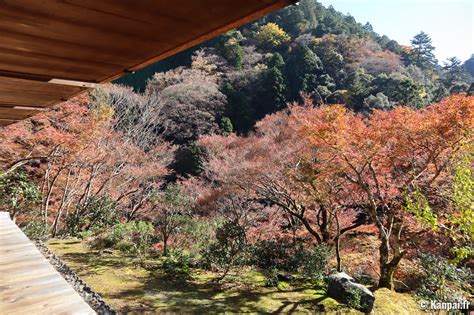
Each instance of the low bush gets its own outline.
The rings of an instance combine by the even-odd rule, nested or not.
[[[133,221],[126,223],[115,224],[109,231],[98,235],[92,240],[89,243],[90,246],[97,249],[110,248],[114,248],[131,255],[137,256],[142,261],[145,259],[153,241],[154,233],[153,225],[149,222],[137,221]]]
[[[163,265],[163,269],[167,275],[173,278],[186,278],[186,279],[190,277],[190,267],[192,259],[191,254],[180,249],[170,249],[168,253],[164,258]]]
[[[294,255],[296,251],[295,246],[283,240],[277,239],[271,239],[267,240],[263,240],[256,243],[250,249],[252,258],[251,259],[251,263],[264,270],[275,269],[289,271],[294,271],[298,268],[298,263]]]
[[[251,263],[264,270],[267,277],[267,286],[275,286],[279,283],[276,276],[280,271],[291,272],[300,272],[303,276],[316,282],[321,282],[328,273],[328,261],[331,256],[331,251],[329,247],[325,245],[319,245],[311,249],[307,249],[301,246],[296,246],[283,240],[264,240],[253,245],[251,250],[252,256]]]
[[[216,241],[210,244],[208,248],[204,249],[201,253],[202,257],[202,263],[205,268],[218,271],[222,271],[222,275],[219,280],[224,278],[233,266],[243,265],[245,261],[246,239],[245,229],[238,224],[230,221],[227,221],[216,230]]]
[[[48,231],[49,233],[47,226],[42,222],[35,221],[31,221],[22,229],[24,233],[28,236],[29,239],[36,240],[42,240],[47,238],[48,236]]]
[[[466,294],[468,284],[473,281],[471,273],[466,269],[458,267],[447,259],[443,257],[431,254],[419,254],[419,260],[424,273],[421,279],[419,288],[416,290],[418,296],[427,300],[433,300],[443,302],[454,302],[462,300]]]
[[[323,281],[329,272],[329,268],[328,261],[331,256],[331,252],[330,247],[324,244],[320,244],[308,250],[306,249],[301,249],[300,255],[301,261],[299,269],[302,274],[309,279],[313,281],[318,283]]]
[[[66,218],[66,233],[72,236],[77,236],[82,232],[103,228],[109,228],[118,222],[118,219],[115,214],[116,203],[109,198],[96,197],[91,199],[85,208],[79,211],[75,211]]]

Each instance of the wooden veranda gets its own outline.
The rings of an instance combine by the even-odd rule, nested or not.
[[[10,218],[8,212],[0,212],[0,315],[13,314],[96,314],[71,286],[49,263],[36,247]]]

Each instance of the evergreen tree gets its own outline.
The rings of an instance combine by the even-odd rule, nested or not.
[[[466,69],[462,66],[462,62],[456,57],[449,57],[445,63],[442,69],[444,73],[444,82],[447,88],[449,89],[454,85],[461,83],[467,79],[468,75],[465,70]]]
[[[283,107],[286,102],[286,97],[287,89],[285,79],[283,75],[285,64],[282,57],[279,53],[275,53],[270,60],[268,64],[269,68],[267,75],[266,82],[267,89],[268,93],[268,99],[271,103],[270,108],[267,108],[266,112],[272,112]]]
[[[474,55],[473,53],[469,59],[465,61],[463,66],[468,73],[474,78]]]
[[[235,89],[230,83],[226,83],[223,87],[223,92],[226,96],[228,101],[228,108],[226,114],[229,118],[233,124],[233,130],[240,132],[246,132],[250,130],[256,120],[256,116],[255,109],[251,105],[251,101],[248,96],[240,91]]]
[[[427,34],[422,31],[418,34],[414,36],[414,37],[411,41],[411,43],[413,50],[411,54],[412,60],[415,65],[422,69],[427,69],[432,67],[436,65],[437,61],[435,57],[433,52],[436,48],[432,45],[432,41],[428,34]]]
[[[323,66],[321,61],[317,55],[306,45],[302,45],[295,49],[295,51],[291,54],[289,63],[287,69],[288,76],[290,81],[290,90],[292,99],[297,99],[300,92],[312,93],[319,85],[318,76],[323,75]]]
[[[234,67],[241,70],[243,64],[244,58],[244,51],[240,43],[244,38],[240,31],[235,30],[231,30],[222,36],[220,41],[217,46],[218,50],[227,61]]]
[[[223,116],[221,119],[220,125],[220,129],[223,135],[227,136],[233,132],[233,126],[231,121],[229,117]]]

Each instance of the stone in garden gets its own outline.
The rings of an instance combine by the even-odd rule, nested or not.
[[[373,293],[363,285],[358,283],[352,282],[355,280],[346,273],[342,272],[333,275],[329,277],[328,292],[328,296],[342,303],[347,304],[353,305],[355,304],[359,306],[355,308],[367,313],[371,312],[374,304],[375,298]]]

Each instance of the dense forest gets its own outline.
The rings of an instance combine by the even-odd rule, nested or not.
[[[302,285],[324,286],[333,271],[345,271],[365,286],[407,292],[419,299],[458,302],[472,294],[473,175],[474,55],[464,62],[454,57],[442,62],[436,60],[430,36],[424,32],[414,35],[410,46],[404,46],[348,16],[312,0],[293,5],[105,86],[63,103],[28,120],[0,129],[0,209],[8,212],[32,239],[76,237],[98,253],[109,247],[146,270],[155,268],[177,281],[195,284],[199,270],[211,271],[216,284],[244,270],[256,270],[265,276],[261,286],[285,291]],[[352,292],[342,303],[365,312],[374,306],[362,298],[367,292]],[[237,291],[251,289],[241,283]],[[308,310],[333,310],[320,306]]]
[[[217,130],[230,131],[245,134],[252,130],[256,122],[266,115],[282,109],[294,102],[301,102],[304,96],[311,98],[315,104],[343,104],[356,112],[369,112],[374,109],[388,110],[399,104],[420,109],[450,94],[466,92],[474,80],[474,55],[464,63],[455,57],[439,62],[435,59],[432,43],[428,34],[421,32],[413,37],[410,46],[403,46],[385,36],[375,33],[369,23],[358,24],[352,16],[339,13],[331,7],[327,9],[316,1],[303,1],[299,4],[268,16],[254,23],[229,32],[225,35],[119,80],[118,83],[131,86],[146,97],[157,97],[169,130],[162,130],[166,139],[182,146],[175,167],[179,174],[196,173],[193,167],[190,146],[200,135],[213,133]]]

